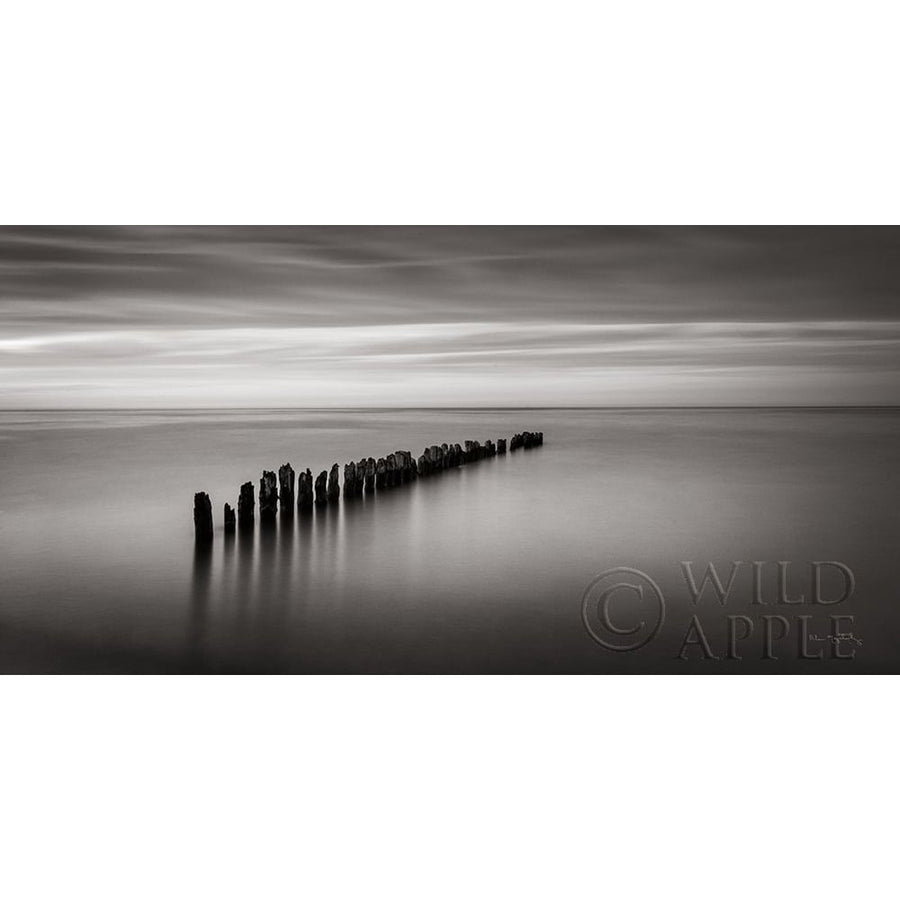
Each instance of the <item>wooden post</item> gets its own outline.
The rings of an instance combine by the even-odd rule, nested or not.
[[[327,495],[327,487],[328,471],[323,471],[316,477],[315,484],[315,505],[321,507],[327,505],[328,500]]]
[[[343,470],[343,486],[345,499],[349,499],[356,496],[356,464],[352,461],[345,464]]]
[[[270,522],[275,520],[277,514],[278,504],[278,495],[276,474],[272,471],[264,471],[260,483],[260,495],[259,504],[261,521],[266,522]]]
[[[327,486],[328,502],[333,503],[338,502],[340,495],[339,472],[339,467],[336,462],[331,468]]]
[[[295,499],[295,472],[290,464],[286,463],[279,468],[279,497],[281,512],[283,516],[293,516]]]
[[[207,542],[212,540],[213,534],[213,523],[211,502],[209,496],[206,492],[199,492],[194,495],[193,517],[195,529],[195,538],[197,542]]]
[[[399,481],[399,469],[396,454],[391,452],[385,459],[386,469],[386,485],[389,487],[394,487],[398,485]]]
[[[239,528],[243,531],[253,528],[255,519],[255,504],[254,487],[252,482],[246,482],[241,487],[238,502],[238,522]]]
[[[300,472],[298,479],[298,490],[297,505],[298,511],[307,512],[313,508],[313,480],[311,472],[308,467],[304,472]]]
[[[234,534],[236,527],[235,511],[227,501],[224,505],[224,529],[226,534]]]

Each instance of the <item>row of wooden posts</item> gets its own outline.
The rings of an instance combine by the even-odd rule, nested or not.
[[[399,450],[377,459],[370,457],[345,464],[343,474],[343,493],[345,498],[355,498],[437,474],[444,470],[507,453],[507,440],[501,437],[496,441],[465,441],[463,446],[457,443],[430,446],[416,459],[409,451]],[[264,471],[259,486],[259,514],[262,522],[273,522],[277,517],[280,503],[282,515],[293,515],[295,504],[298,512],[310,512],[314,506],[322,508],[340,501],[339,464],[334,464],[329,471],[323,471],[314,479],[309,469],[296,475],[292,466],[287,462],[279,468],[277,478],[274,471]],[[241,485],[236,510],[228,503],[224,503],[224,529],[227,534],[253,528],[255,520],[254,484],[249,481]],[[193,514],[196,540],[211,541],[213,534],[212,502],[206,491],[194,494]],[[526,432],[515,434],[509,441],[510,452],[543,445],[543,432]]]

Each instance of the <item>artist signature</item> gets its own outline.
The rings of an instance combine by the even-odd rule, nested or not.
[[[836,648],[841,640],[854,643],[859,646],[862,646],[863,642],[861,638],[856,637],[852,632],[838,632],[832,635],[822,636],[812,634],[808,636],[808,640],[813,641],[824,641],[831,642]]]

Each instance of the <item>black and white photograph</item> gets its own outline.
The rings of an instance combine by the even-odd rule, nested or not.
[[[0,687],[3,896],[18,900],[461,900],[652,900],[686,895],[747,900],[881,898],[893,884],[892,812],[900,803],[897,726],[900,607],[894,563],[900,543],[900,139],[896,108],[900,14],[888,1],[459,0],[456,4],[205,0],[36,0],[0,6]]]
[[[900,610],[890,603],[900,487],[900,228],[633,227],[72,227],[7,229],[0,233],[2,296],[2,529],[9,558],[0,576],[0,665],[5,671],[164,673],[862,673],[900,670]]]

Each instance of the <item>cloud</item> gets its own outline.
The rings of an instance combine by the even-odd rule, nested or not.
[[[129,405],[135,392],[165,406],[193,393],[209,404],[229,406],[255,397],[260,405],[310,405],[351,405],[362,397],[379,405],[421,405],[430,402],[493,403],[495,396],[531,403],[537,391],[543,402],[568,400],[571,405],[603,405],[624,396],[645,404],[673,400],[686,379],[694,385],[705,376],[704,401],[708,403],[723,374],[742,378],[746,388],[770,389],[771,372],[781,372],[786,402],[809,402],[795,394],[790,380],[805,371],[819,371],[821,392],[840,382],[842,375],[868,374],[877,400],[887,402],[900,372],[900,322],[718,322],[594,324],[501,321],[278,328],[253,326],[174,330],[159,328],[46,333],[0,339],[0,371],[7,396],[25,406],[37,396],[115,402],[118,395]],[[383,396],[369,390],[377,384],[391,387]]]
[[[571,404],[704,402],[899,403],[897,286],[900,282],[900,233],[897,229],[217,228],[0,229],[0,405],[314,405],[547,402]]]

